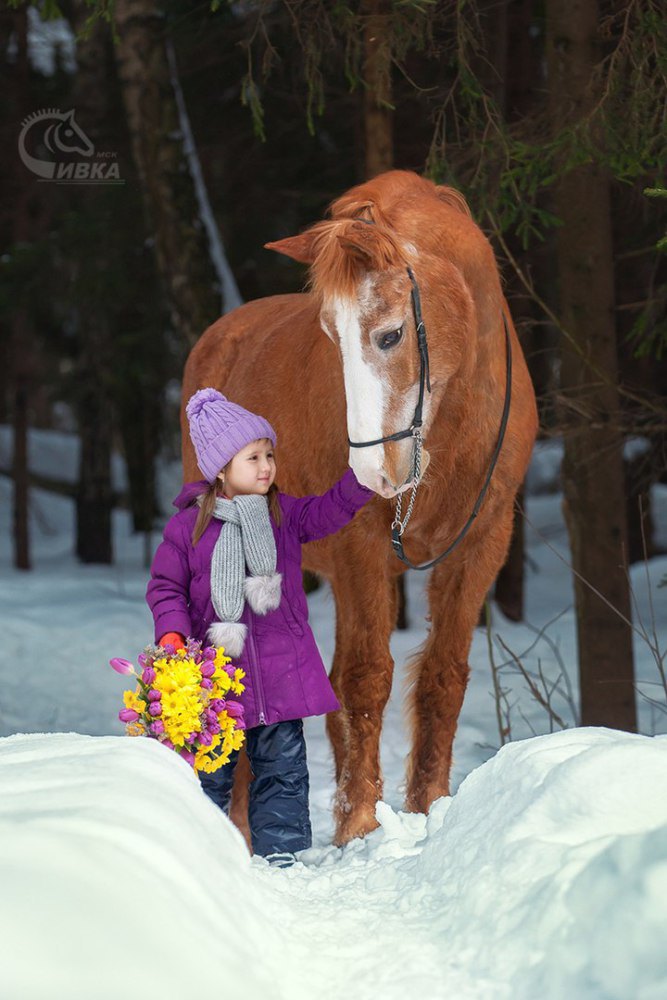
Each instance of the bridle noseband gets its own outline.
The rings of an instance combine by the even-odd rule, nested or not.
[[[503,409],[498,437],[485,479],[470,516],[462,529],[444,552],[431,561],[421,564],[414,564],[406,556],[403,548],[402,537],[413,510],[421,472],[423,409],[425,390],[431,391],[427,335],[422,315],[419,288],[411,267],[406,268],[412,285],[411,296],[420,362],[419,396],[410,428],[371,441],[363,442],[354,442],[347,438],[351,448],[362,448],[413,437],[413,487],[406,514],[402,521],[402,493],[397,496],[395,516],[391,528],[392,543],[396,556],[410,568],[418,570],[429,569],[446,558],[464,538],[480,510],[501,451],[508,422],[511,401],[512,359],[510,332],[504,310],[502,314],[506,344],[506,389]],[[360,219],[356,220],[372,224],[370,220]]]

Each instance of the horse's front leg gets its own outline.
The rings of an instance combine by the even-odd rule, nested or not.
[[[413,659],[409,669],[412,746],[407,768],[406,810],[425,813],[436,798],[448,795],[453,743],[469,675],[468,657],[473,633],[488,587],[493,579],[493,568],[480,572],[486,568],[475,558],[455,559],[434,567],[429,585],[431,630],[423,647]]]
[[[380,741],[384,709],[391,691],[394,664],[388,646],[396,615],[396,589],[393,579],[377,579],[377,569],[365,575],[356,565],[354,574],[349,573],[349,562],[333,580],[337,619],[336,644],[331,679],[342,709],[327,718],[327,727],[332,743],[336,765],[337,792],[335,801],[336,843],[341,845],[356,837],[363,836],[378,826],[374,808],[382,795],[382,777],[380,759]]]

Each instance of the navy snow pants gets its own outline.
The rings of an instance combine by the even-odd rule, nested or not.
[[[295,853],[311,846],[312,836],[308,805],[309,781],[302,719],[297,719],[266,726],[257,726],[246,731],[245,747],[254,776],[249,788],[249,820],[253,853],[263,856],[287,852]],[[200,773],[201,787],[215,803],[228,814],[238,752],[233,752],[229,762],[212,774]]]

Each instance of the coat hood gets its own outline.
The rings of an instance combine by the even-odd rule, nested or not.
[[[173,501],[173,505],[178,508],[179,511],[184,509],[193,503],[197,497],[208,490],[210,484],[203,479],[198,481],[187,483],[182,487],[181,491]]]

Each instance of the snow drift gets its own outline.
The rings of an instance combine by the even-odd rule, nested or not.
[[[202,793],[186,763],[152,741],[70,734],[12,736],[0,740],[0,995],[5,1000],[111,999],[128,994],[174,998],[199,994],[255,998],[391,1000],[407,995],[451,1000],[552,997],[657,1000],[667,992],[667,737],[633,736],[602,729],[578,729],[509,744],[465,779],[454,798],[438,800],[428,817],[395,812],[384,802],[377,807],[380,830],[343,848],[313,847],[292,870],[278,871],[247,855],[241,836]]]

